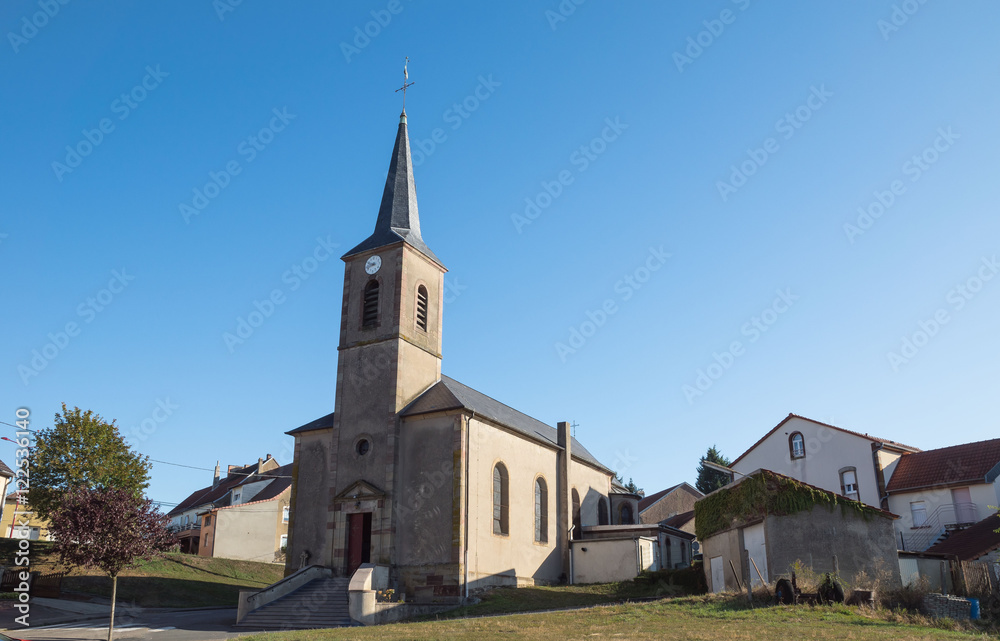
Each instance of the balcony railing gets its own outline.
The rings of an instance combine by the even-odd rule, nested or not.
[[[978,505],[974,503],[949,503],[941,505],[930,514],[922,525],[913,527],[910,534],[902,533],[903,549],[909,551],[924,551],[936,543],[949,531],[963,529],[979,521],[978,515],[979,511]]]

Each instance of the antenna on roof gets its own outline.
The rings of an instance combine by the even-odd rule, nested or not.
[[[579,425],[578,423],[574,421],[571,425],[572,431],[572,437],[576,439],[576,429]]]

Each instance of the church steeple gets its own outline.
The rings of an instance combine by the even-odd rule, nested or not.
[[[345,254],[343,258],[403,241],[440,265],[440,261],[424,242],[421,236],[412,161],[408,137],[405,109],[401,114],[396,138],[374,232],[364,241]]]

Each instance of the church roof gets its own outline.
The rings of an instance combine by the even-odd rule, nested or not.
[[[401,413],[402,417],[456,409],[465,409],[473,411],[476,415],[489,419],[524,435],[534,440],[558,446],[558,434],[557,429],[518,411],[449,377],[443,375],[440,381],[427,390],[415,400]],[[573,437],[571,450],[574,457],[611,473],[611,470],[602,464],[581,444]]]
[[[334,423],[334,411],[324,416],[314,420],[299,427],[286,432],[285,433],[289,435],[293,435],[304,432],[332,428]]]
[[[401,115],[375,229],[371,236],[344,255],[343,258],[378,248],[405,242],[438,264],[442,263],[427,246],[421,237],[413,169],[407,130],[405,110]]]

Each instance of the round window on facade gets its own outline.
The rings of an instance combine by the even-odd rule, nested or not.
[[[356,450],[357,454],[361,456],[365,456],[369,452],[371,448],[371,444],[368,439],[362,438],[356,444]]]

